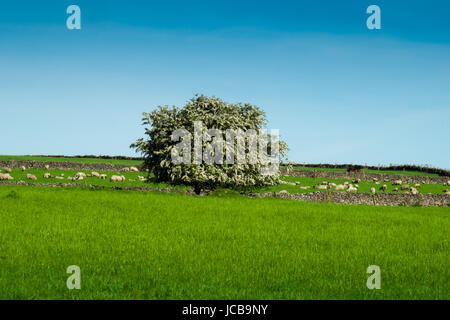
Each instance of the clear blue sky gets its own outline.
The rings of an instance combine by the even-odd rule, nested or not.
[[[2,3],[0,7],[0,154],[90,154],[135,155],[128,145],[145,132],[140,124],[141,113],[161,104],[181,106],[196,93],[214,95],[230,102],[248,102],[258,105],[267,112],[270,128],[277,128],[291,148],[290,159],[299,162],[382,164],[424,164],[450,168],[450,5],[448,1],[211,1],[18,1]],[[66,29],[66,8],[73,3],[81,7],[82,30]],[[366,9],[372,3],[381,7],[381,30],[368,30]]]

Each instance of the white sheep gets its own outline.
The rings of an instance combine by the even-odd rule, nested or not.
[[[21,166],[21,170],[24,171],[26,170],[25,166]]]
[[[26,177],[27,179],[32,180],[37,180],[37,177],[35,175],[31,174],[27,174]]]
[[[387,185],[385,184],[383,184],[379,189],[384,192],[387,190]]]
[[[419,194],[419,192],[416,188],[412,187],[411,186],[410,192],[411,190],[411,194],[415,195]]]
[[[309,186],[300,186],[301,191],[302,190],[306,190],[310,188]]]
[[[341,190],[345,190],[345,185],[341,184],[340,185],[336,185],[335,190],[340,191]]]
[[[51,178],[51,174],[49,173],[44,173],[43,178],[47,178],[45,179]]]
[[[373,186],[370,190],[372,194],[375,194],[376,192],[376,190]]]
[[[396,180],[392,182],[392,185],[402,185],[403,181],[402,183],[402,180]]]
[[[123,167],[121,171],[128,172],[130,171],[130,168],[128,167],[124,167],[124,169]]]
[[[0,180],[13,180],[14,178],[8,173],[5,174],[1,173],[0,174]]]
[[[110,179],[110,182],[118,182],[125,181],[125,177],[124,176],[112,175]]]
[[[107,177],[107,175],[105,174],[100,174],[99,177],[101,179],[106,179]]]
[[[6,167],[5,166],[4,171],[7,173],[12,173],[12,170],[10,168]]]
[[[94,177],[98,177],[99,179],[100,175],[98,172],[91,172],[91,176]]]
[[[77,172],[75,175],[76,180],[84,180],[79,178],[82,178],[87,177],[87,175],[83,172]]]
[[[409,188],[410,188],[408,184],[403,185],[401,186],[401,190],[409,190]]]
[[[49,165],[45,165],[45,169],[48,170],[49,170]]]
[[[139,171],[138,168],[137,168],[133,166],[129,168],[131,172],[138,172]]]
[[[357,191],[359,189],[352,187],[354,186],[350,186],[347,190],[349,192]]]
[[[318,189],[321,190],[325,190],[329,187],[326,185],[319,185],[315,187]]]

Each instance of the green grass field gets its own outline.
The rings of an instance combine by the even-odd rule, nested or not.
[[[108,179],[104,180],[93,177],[88,177],[75,183],[109,187],[115,186],[119,187],[140,186],[144,186],[152,188],[171,188],[181,190],[186,190],[191,188],[187,186],[174,186],[164,183],[143,182],[138,180],[138,176],[147,176],[147,172],[132,172],[110,171],[96,171],[101,174],[103,173],[108,175]],[[19,169],[13,169],[11,175],[15,178],[14,181],[25,181],[29,183],[66,183],[73,182],[66,179],[70,176],[73,177],[77,172],[82,171],[89,174],[92,170],[61,170],[27,169],[24,173]],[[342,184],[346,181],[352,183],[351,179],[333,179],[319,178],[297,177],[281,177],[282,180],[293,182],[301,182],[296,186],[281,184],[260,188],[254,188],[247,191],[252,192],[262,193],[267,192],[277,192],[285,190],[292,194],[317,191],[313,186],[320,184],[324,181],[333,182],[337,184]],[[381,182],[378,186],[372,181],[361,181],[359,184],[360,187],[357,192],[361,192],[370,193],[370,188],[375,187],[378,193],[379,189],[384,183],[388,186],[386,192],[394,192],[393,188],[398,187],[389,182]],[[445,189],[450,187],[439,184],[422,184],[417,188],[419,192],[423,194],[428,193],[439,194],[443,194]],[[111,175],[125,175],[126,181],[113,183],[108,180]],[[49,172],[53,176],[58,176],[64,174],[64,180],[60,180],[53,177],[48,179],[42,177],[45,172]],[[27,172],[33,174],[37,177],[36,181],[26,179]],[[300,189],[300,186],[311,186],[306,190]],[[395,193],[407,192],[399,190]],[[0,180],[0,185],[3,183]],[[344,191],[336,191],[339,192],[346,192]]]
[[[417,171],[397,170],[383,170],[365,169],[361,169],[361,172],[366,173],[389,174],[409,175],[416,176],[438,177],[439,175],[434,173],[430,173]],[[323,168],[309,167],[299,166],[295,166],[291,168],[294,170],[322,171],[335,172],[344,172],[348,171],[346,169],[336,168]]]
[[[250,199],[239,196],[197,197],[150,192],[66,188],[2,186],[0,192],[0,299],[285,299],[449,299],[449,261],[450,208],[352,206],[321,203],[308,203],[277,199]],[[367,290],[366,285],[366,268],[373,264],[381,267],[381,290]],[[82,289],[69,291],[66,287],[68,265],[78,265],[81,269]]]
[[[116,164],[134,166],[140,165],[144,162],[140,160],[128,160],[110,159],[88,158],[74,158],[52,157],[32,156],[22,155],[24,156],[16,155],[0,155],[0,161],[22,160],[27,161],[59,162],[66,162],[89,163],[101,163]],[[369,173],[388,174],[398,174],[407,175],[422,176],[435,177],[439,176],[438,174],[415,171],[384,170],[362,169],[361,172]],[[345,172],[345,169],[333,168],[319,168],[299,166],[295,166],[292,170],[313,170],[318,171],[341,172]]]

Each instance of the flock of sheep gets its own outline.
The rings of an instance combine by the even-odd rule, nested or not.
[[[357,192],[361,181],[361,179],[357,179],[350,183],[347,181],[342,184],[338,184],[324,181],[320,184],[313,187],[314,189],[321,190],[333,190],[338,191]],[[392,182],[392,186],[400,186],[392,189],[393,192],[404,191],[405,194],[411,194],[415,195],[420,194],[418,189],[421,185],[416,183],[413,187],[408,184],[404,184],[402,180],[396,180]],[[281,184],[294,185],[299,185],[301,182],[291,182],[281,180],[279,181]],[[387,184],[384,184],[379,187],[379,191],[386,192],[387,188]],[[300,190],[306,190],[312,188],[309,186],[300,186]],[[377,178],[373,178],[373,182],[377,185],[381,184],[380,183]],[[377,192],[376,188],[372,187],[370,191],[373,195]],[[446,195],[450,195],[450,190],[445,188],[444,192]],[[446,186],[450,186],[450,180],[443,184]],[[384,182],[389,182],[389,180],[385,178]]]
[[[87,177],[94,177],[102,179],[107,179],[107,175],[98,173],[98,172],[93,171],[87,174],[83,172],[77,172],[73,177],[69,176],[67,178],[68,180],[73,181],[82,180]],[[14,180],[14,177],[11,176],[12,170],[9,168],[2,168],[6,173],[0,173],[0,180]],[[62,173],[58,176],[53,176],[47,172],[43,174],[43,178],[48,179],[52,178],[60,180],[65,180],[64,173]],[[119,182],[126,181],[126,177],[122,175],[112,175],[110,178],[110,182]],[[139,172],[138,168],[134,167],[126,167],[121,170],[127,172]],[[25,177],[29,180],[37,180],[37,177],[33,174],[28,173]],[[145,181],[148,179],[143,176],[138,176],[139,181]],[[23,165],[20,169],[24,172],[26,169]],[[50,167],[46,164],[45,168],[47,171]],[[129,179],[131,181],[135,180]]]
[[[324,181],[320,184],[312,187],[319,190],[331,190],[353,192],[359,191],[358,190],[361,179],[357,179],[350,183],[346,181],[342,184],[338,184]],[[392,186],[400,186],[393,188],[394,193],[399,191],[399,190],[416,195],[420,193],[418,189],[421,185],[416,183],[413,187],[408,184],[404,184],[402,180],[396,180],[392,182]],[[91,173],[77,172],[73,177],[69,176],[66,178],[71,181],[75,181],[82,180],[87,177],[95,177],[101,179],[107,179],[108,175],[92,171]],[[9,168],[2,168],[6,173],[0,173],[0,180],[14,180],[14,177],[11,176],[12,170]],[[122,175],[112,175],[110,178],[110,182],[121,182],[126,181],[126,177]],[[48,172],[43,175],[44,179],[54,178],[60,180],[65,179],[63,172],[58,176],[53,176]],[[139,169],[135,167],[125,167],[121,170],[124,172],[139,172]],[[279,184],[295,185],[299,185],[301,182],[291,182],[280,180]],[[29,180],[38,180],[35,175],[29,173],[25,176]],[[384,184],[379,187],[379,191],[385,192],[388,186]],[[139,181],[147,181],[147,179],[143,176],[138,176]],[[375,187],[370,188],[371,194],[375,194],[377,191]],[[373,178],[373,182],[378,186],[380,183],[377,178]],[[305,190],[312,188],[309,186],[300,186],[300,189]],[[450,195],[450,190],[445,188],[444,192],[446,195]],[[450,186],[450,180],[443,185],[446,186]],[[20,169],[24,172],[26,169],[23,165]],[[48,170],[50,166],[46,165],[44,169]],[[384,182],[389,182],[389,180],[385,178]],[[130,182],[135,180],[129,179]]]

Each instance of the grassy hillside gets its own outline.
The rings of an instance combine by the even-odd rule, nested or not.
[[[449,258],[450,208],[441,208],[349,206],[321,203],[307,203],[276,199],[250,199],[223,194],[219,197],[194,197],[171,194],[69,188],[23,187],[1,186],[0,194],[0,299],[87,299],[91,298],[174,299],[343,299],[449,299]],[[82,289],[69,291],[66,287],[68,265],[77,265],[81,267]],[[381,290],[368,290],[366,268],[373,264],[381,266]]]

